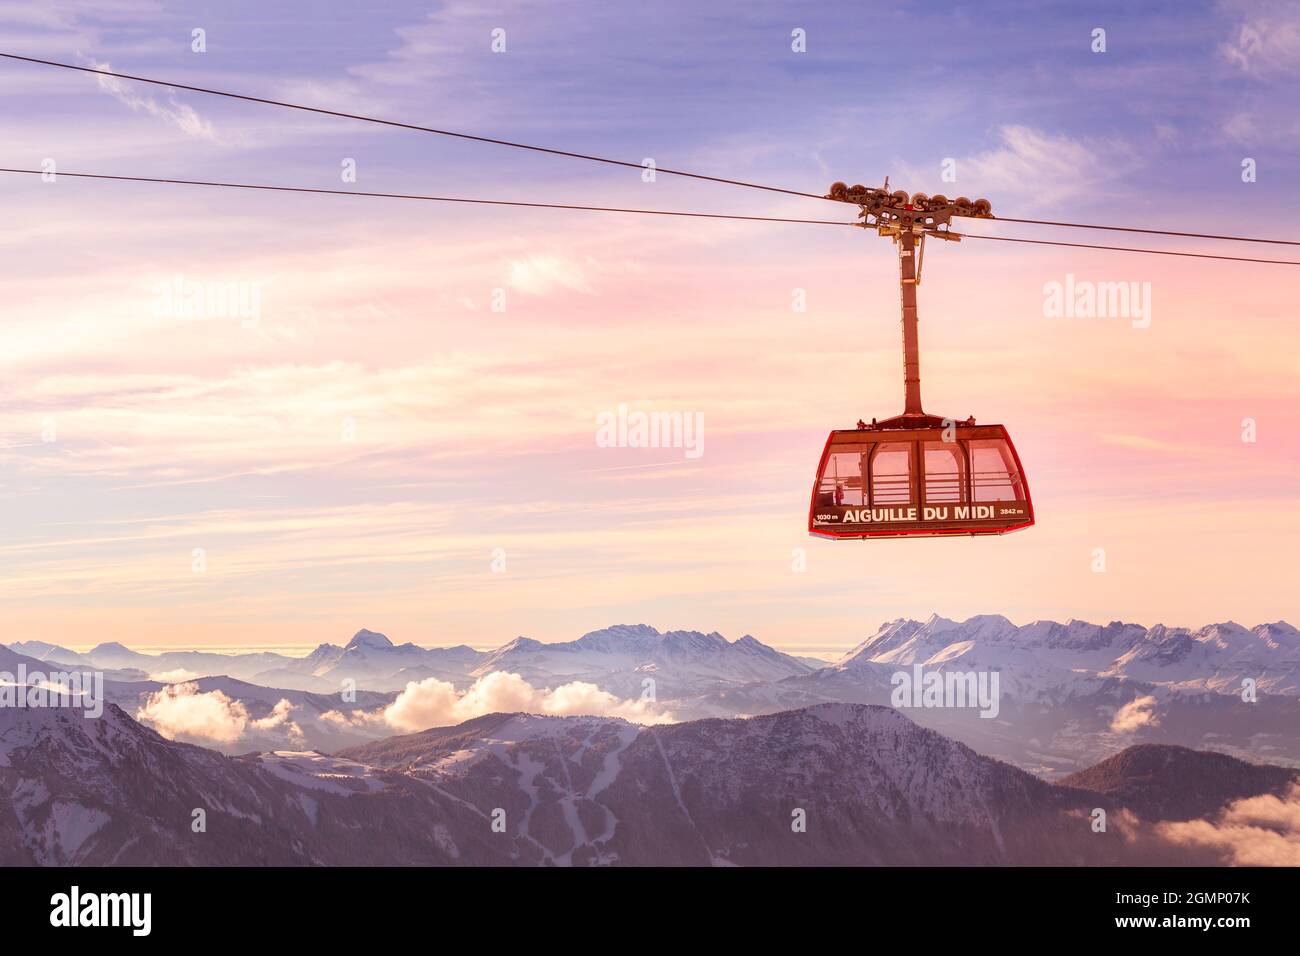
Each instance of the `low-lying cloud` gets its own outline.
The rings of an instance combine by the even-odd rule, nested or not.
[[[503,712],[523,712],[555,716],[581,715],[617,717],[641,724],[670,722],[674,718],[651,701],[621,699],[591,683],[576,681],[551,689],[537,689],[517,673],[496,671],[480,678],[462,694],[451,683],[435,678],[409,683],[391,705],[372,712],[347,714],[333,711],[324,716],[335,723],[356,726],[384,726],[401,732],[412,732],[433,727],[454,725],[485,714]]]
[[[1284,796],[1262,795],[1239,800],[1229,805],[1215,821],[1200,820],[1159,823],[1155,829],[1166,840],[1181,846],[1202,847],[1217,851],[1223,855],[1227,863],[1246,866],[1300,866],[1300,784],[1294,784]]]
[[[281,699],[265,718],[254,719],[243,702],[230,697],[221,690],[201,691],[197,683],[188,682],[169,685],[149,695],[136,713],[136,719],[153,727],[157,732],[170,739],[182,737],[232,745],[250,731],[280,731],[292,739],[302,739],[300,726],[289,719],[294,708],[288,699]]]
[[[1118,733],[1131,733],[1143,727],[1159,725],[1159,719],[1155,712],[1156,698],[1150,694],[1135,699],[1121,707],[1116,713],[1110,725],[1111,731]]]

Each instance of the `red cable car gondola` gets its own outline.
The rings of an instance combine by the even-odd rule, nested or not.
[[[977,425],[973,418],[959,421],[926,414],[921,408],[916,296],[920,275],[919,255],[927,235],[958,241],[960,236],[938,226],[947,224],[951,215],[990,216],[987,200],[971,203],[962,197],[950,203],[945,197],[888,193],[887,188],[880,190],[834,184],[828,197],[861,204],[864,224],[893,237],[899,248],[905,380],[905,410],[900,416],[830,433],[820,460],[810,502],[808,525],[810,534],[834,539],[847,538],[1002,534],[1033,525],[1034,515],[1027,481],[1008,431],[1001,425]]]

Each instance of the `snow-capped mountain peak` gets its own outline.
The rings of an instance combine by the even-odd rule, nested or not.
[[[1280,621],[1259,625],[1251,630],[1270,650],[1295,652],[1300,650],[1300,630],[1284,621]]]
[[[1200,641],[1213,644],[1217,649],[1241,649],[1255,645],[1258,641],[1257,636],[1243,626],[1232,621],[1209,625],[1194,634],[1195,638]]]
[[[345,650],[351,650],[357,648],[363,648],[385,650],[394,646],[391,640],[384,634],[361,628],[346,645]]]
[[[1300,684],[1300,632],[1284,621],[1248,629],[1232,620],[1195,629],[1157,625],[1150,628],[1117,620],[1101,626],[1072,618],[1062,624],[1041,619],[1019,627],[1000,615],[979,615],[957,623],[933,614],[923,622],[905,618],[883,623],[876,633],[826,669],[826,673],[858,674],[864,681],[887,678],[894,669],[916,665],[1002,671],[1004,692],[1009,677],[1020,682],[1019,690],[1037,693],[1051,687],[1072,688],[1085,676],[1210,689],[1238,687],[1243,676],[1255,677],[1271,693],[1294,694]]]
[[[519,636],[496,650],[491,652],[491,656],[502,654],[508,652],[534,651],[545,647],[546,645],[541,642],[534,639],[522,636]]]

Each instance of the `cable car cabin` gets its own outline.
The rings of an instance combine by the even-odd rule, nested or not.
[[[896,428],[864,428],[831,431],[822,455],[812,496],[808,527],[811,534],[829,538],[849,538],[1002,534],[1028,527],[1034,523],[1030,493],[1015,449],[1004,426],[955,423],[948,427]]]

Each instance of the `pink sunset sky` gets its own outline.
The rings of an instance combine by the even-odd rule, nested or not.
[[[362,625],[417,644],[500,644],[519,634],[560,641],[615,622],[714,631],[812,651],[852,645],[886,619],[932,613],[1192,625],[1294,619],[1300,359],[1296,268],[973,241],[929,247],[920,297],[923,393],[928,411],[1008,426],[1030,479],[1038,525],[1006,538],[853,542],[812,540],[805,532],[812,475],[828,430],[902,410],[896,258],[887,240],[852,229],[505,209],[4,175],[0,329],[0,604],[9,640],[230,647],[341,642]],[[888,29],[945,37],[932,65],[903,81],[887,48],[866,61],[863,27],[759,5],[740,23],[674,6],[664,18],[628,23],[603,13],[562,25],[539,6],[403,8],[318,22],[270,22],[244,3],[196,11],[130,3],[6,14],[1,50],[359,112],[821,193],[835,180],[988,197],[1000,215],[1282,237],[1294,236],[1300,19],[1284,6],[1216,4],[1163,15],[1104,10],[1069,24],[965,13],[889,13]],[[850,220],[855,208],[547,157],[0,61],[4,167],[151,176]],[[705,451],[597,447],[596,419],[617,407],[702,414]],[[1076,281],[1150,283],[1152,320],[1045,316],[1045,283]],[[258,287],[260,316],[159,314],[157,290],[177,278]],[[1286,248],[971,224],[970,232],[1300,259]],[[1092,19],[1108,27],[1108,53],[1088,51]],[[508,52],[490,53],[490,29],[505,24]],[[208,53],[190,52],[191,27],[207,28]],[[809,52],[791,53],[791,28],[807,28]],[[940,180],[943,160],[955,159],[957,185]],[[1241,181],[1245,157],[1258,163],[1258,182]],[[356,184],[339,179],[347,158],[357,161]]]

